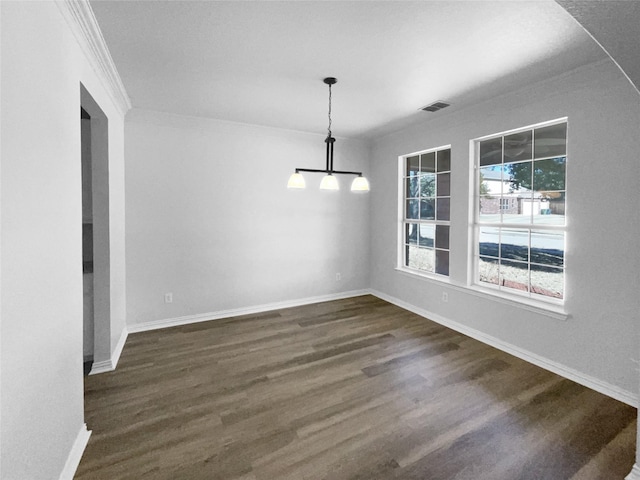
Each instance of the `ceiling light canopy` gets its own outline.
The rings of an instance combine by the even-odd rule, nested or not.
[[[334,174],[353,175],[357,176],[352,183],[351,188],[351,192],[369,192],[369,183],[366,178],[362,176],[362,172],[333,170],[333,152],[335,140],[332,136],[331,127],[331,86],[337,83],[337,79],[333,77],[327,77],[322,81],[329,86],[329,104],[328,115],[329,121],[328,130],[328,134],[325,140],[326,146],[326,165],[325,169],[316,169],[296,168],[294,173],[290,177],[286,188],[297,189],[301,189],[305,188],[306,184],[301,172],[326,173],[325,177],[321,180],[320,190],[339,190],[339,184],[337,179]]]

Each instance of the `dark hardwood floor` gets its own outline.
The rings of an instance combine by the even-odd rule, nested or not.
[[[623,479],[633,466],[637,410],[369,295],[355,298],[130,335],[116,371],[85,378],[86,423],[93,432],[75,478],[79,480],[157,479],[162,480],[310,480],[314,479],[531,480]]]

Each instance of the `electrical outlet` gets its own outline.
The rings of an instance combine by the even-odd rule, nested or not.
[[[336,281],[341,281],[341,273],[336,273]]]
[[[165,293],[164,298],[164,302],[167,303],[172,303],[173,301],[173,296],[171,292],[167,293]]]
[[[442,292],[442,301],[445,303],[449,302],[448,301],[448,293],[446,292]]]

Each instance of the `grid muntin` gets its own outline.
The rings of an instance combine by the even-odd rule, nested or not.
[[[450,200],[450,178],[451,174],[450,165],[450,147],[424,151],[403,157],[403,167],[404,175],[403,180],[404,190],[403,223],[404,227],[403,238],[404,251],[403,256],[403,266],[416,271],[448,276],[449,272]],[[412,248],[425,253],[433,257],[432,268],[428,269],[412,264],[410,252]],[[423,226],[432,226],[434,233],[432,246],[421,245],[421,231]],[[432,195],[422,196],[422,189],[418,189],[424,179],[432,179]],[[411,239],[410,225],[415,225],[416,231],[416,240]],[[439,239],[446,237],[446,248],[441,246]],[[427,213],[423,215],[423,201],[427,212],[432,211],[432,214]],[[446,195],[439,194],[444,187],[448,191]],[[441,175],[448,180],[440,180]],[[414,195],[410,196],[412,186]],[[446,267],[440,264],[446,262]],[[411,210],[410,205],[415,206]]]
[[[512,131],[481,139],[476,141],[476,152],[475,169],[476,173],[474,197],[476,201],[475,212],[475,230],[474,255],[476,259],[474,273],[475,283],[494,289],[505,290],[532,298],[541,298],[547,301],[554,301],[563,300],[565,296],[565,287],[566,215],[562,215],[562,224],[547,224],[535,222],[536,215],[527,215],[530,219],[529,223],[511,222],[505,222],[502,208],[499,209],[499,221],[491,221],[483,220],[480,210],[480,198],[495,198],[495,195],[481,195],[480,173],[482,168],[500,166],[501,176],[501,189],[499,198],[503,199],[505,184],[505,165],[531,163],[531,199],[537,191],[563,194],[563,209],[566,205],[567,120],[563,120]],[[562,263],[561,267],[531,261],[532,239],[532,233],[555,232],[562,233]],[[535,190],[535,163],[552,159],[563,159],[563,175],[564,189],[547,189]],[[527,261],[502,257],[502,231],[510,229],[528,232]],[[540,294],[532,291],[531,272],[539,270],[555,271],[562,274],[562,292],[559,298]],[[556,128],[563,125],[564,135],[563,151],[560,155],[557,151],[552,155],[536,157],[536,131]],[[502,279],[500,266],[508,263],[516,265],[526,265],[528,282],[526,293],[500,284]],[[531,133],[531,156],[526,156],[517,160],[505,162],[505,138]],[[480,232],[482,227],[498,228],[499,234],[497,248],[498,256],[480,255]],[[480,279],[480,259],[498,263],[498,284],[486,282]],[[483,142],[487,142],[485,147],[500,144],[500,162],[493,161],[481,164]],[[488,152],[496,152],[495,148]],[[507,181],[511,180],[510,176]]]

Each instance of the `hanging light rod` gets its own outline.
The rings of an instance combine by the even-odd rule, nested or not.
[[[352,183],[351,187],[351,191],[370,191],[369,184],[366,178],[362,176],[362,172],[334,170],[333,165],[334,162],[333,157],[335,139],[332,135],[331,128],[331,86],[337,83],[337,79],[333,77],[327,77],[322,81],[329,86],[328,135],[325,140],[326,146],[326,164],[325,169],[296,168],[295,173],[290,176],[287,187],[292,188],[302,189],[306,187],[305,181],[300,172],[323,173],[327,173],[320,183],[320,189],[327,190],[339,190],[339,184],[334,174],[355,175],[357,176]]]

